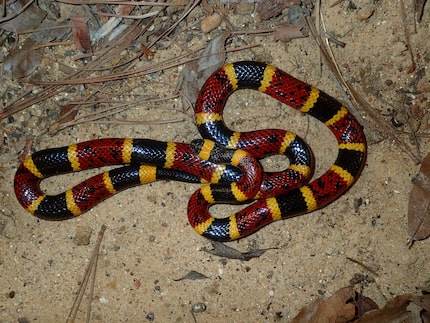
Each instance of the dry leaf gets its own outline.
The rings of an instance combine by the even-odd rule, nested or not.
[[[64,38],[70,31],[70,25],[69,21],[62,22],[48,21],[44,21],[38,26],[37,30],[33,32],[30,36],[32,39],[39,43],[47,43],[56,40],[60,40]]]
[[[428,315],[429,311],[425,309],[430,307],[430,295],[415,296],[410,294],[404,294],[390,299],[383,308],[365,313],[362,317],[354,322],[357,323],[369,323],[392,322],[422,322],[421,315]]]
[[[355,306],[356,310],[355,314],[355,318],[359,318],[363,316],[366,312],[373,310],[379,309],[378,305],[370,298],[365,296],[362,294],[357,292],[353,301],[353,303]]]
[[[292,320],[292,323],[306,323],[310,322],[315,323],[345,322],[364,323],[375,323],[388,322],[392,323],[399,322],[425,322],[425,318],[430,317],[430,294],[426,294],[419,296],[408,294],[397,296],[389,300],[383,308],[378,309],[376,304],[370,299],[354,291],[352,287],[347,287],[339,290],[326,300],[318,299],[301,310],[299,314]]]
[[[85,54],[92,52],[91,43],[89,32],[86,23],[86,17],[84,13],[78,13],[71,17],[71,21],[73,38],[75,44],[79,51]]]
[[[8,54],[2,65],[3,70],[9,74],[15,79],[19,79],[29,75],[39,66],[42,59],[42,56],[37,53],[37,50],[34,49],[35,42],[29,37],[24,43],[21,48],[17,47]]]
[[[423,161],[420,169],[420,173],[415,177],[414,184],[409,197],[408,216],[408,233],[410,237],[410,241],[426,239],[430,234],[430,153]]]
[[[77,110],[73,109],[75,108],[75,105],[73,104],[69,104],[61,106],[60,115],[60,120],[57,122],[64,123],[70,122],[74,120],[77,114]]]
[[[270,1],[259,1],[259,2],[256,9],[257,14],[260,21],[264,21],[277,16],[277,15],[281,14],[282,10],[283,10],[294,5],[301,5],[301,1],[299,0],[274,0]]]
[[[192,270],[180,278],[178,279],[173,279],[174,281],[189,280],[196,280],[209,279],[209,277],[203,274],[193,270]]]
[[[270,248],[253,250],[248,252],[241,252],[238,250],[228,246],[221,242],[215,241],[211,241],[213,249],[202,248],[203,251],[217,256],[232,259],[238,259],[244,261],[248,261],[251,259],[259,257],[263,254],[268,250],[277,249],[275,248]]]
[[[350,302],[354,299],[355,293],[353,287],[347,287],[339,290],[326,300],[320,299],[315,300],[314,302],[303,308],[300,312],[292,321],[292,323],[301,323],[316,322],[320,323],[341,322],[345,322],[353,320],[355,316],[355,306]]]
[[[226,33],[222,33],[211,40],[203,51],[199,60],[191,62],[185,65],[179,76],[178,86],[184,100],[183,104],[186,108],[191,104],[195,103],[199,91],[208,77],[216,70],[224,64],[226,55],[225,52],[225,42],[230,35],[227,31]]]
[[[275,41],[281,40],[279,41],[287,42],[293,39],[300,38],[304,38],[308,36],[309,34],[307,27],[298,25],[281,24],[276,27],[276,28],[273,36]]]
[[[19,33],[37,28],[45,17],[45,12],[39,8],[35,1],[34,3],[27,8],[12,19],[8,20],[0,25],[0,28],[6,30],[10,32]],[[8,16],[12,16],[22,10],[25,5],[29,2],[25,0],[19,0],[17,1],[12,1],[8,2],[6,9]]]

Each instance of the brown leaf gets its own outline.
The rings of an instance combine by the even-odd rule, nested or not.
[[[19,33],[37,28],[45,17],[45,12],[39,8],[36,2],[32,3],[29,7],[24,10],[24,6],[29,2],[25,0],[14,1],[8,2],[6,9],[9,17],[15,15],[17,16],[1,24],[0,23],[0,28],[12,32]]]
[[[14,79],[18,79],[27,76],[33,72],[40,64],[42,56],[38,54],[38,51],[34,49],[35,42],[29,37],[24,43],[21,48],[16,48],[10,52],[4,61],[2,65],[3,70],[8,73],[11,74]]]
[[[75,108],[75,105],[71,104],[69,104],[61,106],[60,117],[60,122],[65,123],[73,121],[77,114],[77,110],[73,109]]]
[[[355,315],[355,305],[349,302],[355,297],[355,290],[351,287],[347,287],[339,290],[326,300],[318,299],[302,309],[298,315],[292,320],[292,323],[319,322],[317,323],[344,322],[351,321]]]
[[[129,15],[133,10],[136,6],[134,5],[119,5],[118,8],[118,14],[121,15]]]
[[[279,40],[284,42],[288,42],[293,39],[300,38],[304,38],[308,36],[309,34],[308,30],[305,26],[295,25],[283,24],[279,24],[276,28],[274,32],[274,40],[277,41]]]
[[[82,53],[86,54],[92,52],[91,43],[88,28],[86,24],[86,17],[84,13],[78,13],[71,17],[72,32],[74,41],[76,46]]]
[[[426,239],[430,234],[430,154],[424,158],[419,173],[415,178],[413,187],[409,196],[408,217],[408,232],[411,241]]]
[[[270,1],[259,1],[257,5],[256,11],[259,19],[260,21],[264,21],[277,16],[277,15],[281,14],[282,10],[283,10],[294,5],[300,5],[302,1],[298,0],[274,0]]]
[[[353,301],[354,304],[356,309],[355,318],[359,318],[364,315],[364,313],[368,312],[372,310],[379,309],[378,305],[370,298],[365,296],[362,294],[357,292]]]
[[[421,315],[428,314],[429,311],[425,309],[426,306],[430,306],[430,295],[414,296],[410,294],[397,296],[389,300],[383,308],[365,313],[362,317],[353,323],[369,323],[392,322],[423,322],[420,318]],[[412,303],[414,306],[410,306]]]

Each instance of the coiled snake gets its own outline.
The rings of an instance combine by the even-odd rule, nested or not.
[[[19,201],[26,210],[43,219],[62,220],[78,216],[113,194],[131,186],[164,179],[206,183],[191,196],[188,206],[188,218],[191,225],[198,233],[208,238],[221,241],[229,241],[250,235],[269,223],[319,209],[334,201],[349,189],[357,179],[364,166],[366,158],[366,140],[361,126],[356,119],[340,102],[314,87],[294,78],[276,67],[256,62],[238,62],[223,66],[206,81],[199,93],[195,107],[195,118],[197,126],[204,140],[196,140],[189,144],[173,142],[162,142],[148,139],[114,138],[94,140],[63,147],[39,151],[26,158],[16,172],[14,183],[15,192]],[[338,155],[333,165],[321,176],[308,183],[313,171],[313,158],[307,144],[295,134],[282,130],[270,129],[247,132],[237,132],[228,128],[223,121],[223,109],[230,94],[238,89],[254,89],[267,94],[292,107],[316,118],[325,124],[334,135],[338,143]],[[44,178],[62,173],[77,171],[95,167],[120,164],[126,165],[93,177],[58,195],[46,195],[40,188],[40,183]],[[290,160],[290,166],[283,172],[266,173],[261,168],[258,160],[272,154],[285,154]],[[237,213],[225,218],[214,218],[209,211],[210,204],[219,203],[241,203],[252,199],[256,200]]]

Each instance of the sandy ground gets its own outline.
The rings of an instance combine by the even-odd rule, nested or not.
[[[107,227],[100,249],[91,315],[92,322],[265,322],[286,322],[297,314],[302,307],[319,297],[327,297],[359,275],[364,278],[354,287],[381,306],[391,297],[405,293],[419,293],[423,286],[430,287],[429,240],[416,242],[410,250],[406,244],[408,195],[412,187],[411,180],[420,168],[389,139],[375,143],[370,140],[367,164],[357,183],[346,195],[320,211],[270,225],[251,236],[228,245],[243,251],[259,248],[275,248],[248,262],[213,256],[201,250],[211,247],[210,242],[196,234],[187,222],[186,209],[188,198],[198,186],[174,182],[160,182],[130,189],[115,196],[74,220],[53,222],[39,220],[22,209],[13,194],[13,177],[18,164],[17,140],[9,137],[9,144],[0,155],[0,202],[1,210],[0,261],[0,322],[64,322],[70,310],[95,244],[98,232],[103,224]],[[348,45],[333,49],[345,77],[381,115],[388,115],[393,108],[408,109],[405,97],[413,76],[407,72],[410,65],[397,1],[370,2],[356,0],[357,10],[348,10],[346,2],[333,8],[323,7],[327,29]],[[188,142],[199,136],[189,110],[184,122],[161,125],[112,125],[88,124],[67,129],[52,137],[45,133],[47,109],[59,109],[53,102],[30,108],[1,123],[2,132],[20,130],[23,139],[34,139],[34,150],[70,144],[90,139],[117,136]],[[314,151],[317,162],[316,177],[323,173],[336,158],[335,140],[319,121],[295,112],[272,99],[254,91],[241,91],[234,94],[227,104],[225,115],[227,123],[237,131],[271,127],[285,128],[296,132],[306,139]],[[295,40],[287,44],[276,42],[267,36],[236,36],[233,42],[260,44],[258,48],[228,55],[228,62],[244,59],[266,61],[316,86],[341,100],[345,99],[333,76],[324,64],[320,74],[318,49],[311,38]],[[126,117],[140,120],[182,116],[180,101],[170,101],[146,105],[130,109]],[[170,69],[150,83],[147,78],[127,80],[128,87],[141,87],[142,93],[173,94],[179,71]],[[429,60],[428,9],[411,40],[419,67],[425,67]],[[88,173],[63,176],[47,180],[44,187],[50,192],[59,192],[87,177]],[[232,15],[227,17],[238,27],[259,28],[282,22],[284,17],[260,25],[250,15]],[[19,85],[4,75],[1,93],[12,92]],[[177,280],[192,270],[209,277],[201,280]],[[285,167],[285,160],[264,161],[269,168]],[[423,156],[429,151],[429,140],[421,137],[420,143]],[[224,26],[196,39],[201,42],[214,37]],[[376,98],[363,89],[363,77],[380,98]],[[191,308],[201,302],[207,310],[192,314]],[[162,58],[172,55],[173,47],[155,53]],[[407,1],[408,27],[412,30],[411,4]],[[215,215],[230,212],[231,208],[216,206]],[[88,245],[76,238],[91,233]],[[347,259],[354,259],[369,267],[373,272]],[[47,49],[46,57],[55,57],[56,52]],[[373,15],[365,19],[368,8],[374,8]],[[428,83],[428,72],[425,68],[424,83]],[[84,315],[80,312],[77,321],[84,321]],[[24,120],[30,120],[24,129]]]

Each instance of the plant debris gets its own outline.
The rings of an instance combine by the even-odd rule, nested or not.
[[[424,10],[425,5],[427,1],[428,0],[415,0],[414,2],[416,14],[416,18],[419,23],[421,22]]]
[[[226,32],[218,35],[207,44],[200,56],[198,60],[188,62],[181,71],[179,76],[177,88],[178,88],[183,97],[183,105],[186,107],[194,104],[197,98],[198,92],[208,77],[216,70],[224,64],[226,55],[225,46],[225,42],[230,37],[230,33]]]
[[[299,313],[292,321],[292,323],[317,322],[341,322],[351,321],[355,316],[355,307],[352,301],[355,295],[355,291],[350,286],[337,291],[331,296],[324,300],[320,298],[303,308]]]
[[[408,231],[410,244],[411,243],[416,240],[420,240],[425,239],[430,236],[430,154],[428,154],[422,162],[419,174],[414,177],[413,182],[414,184],[409,196],[408,217]]]
[[[260,21],[264,21],[277,16],[281,14],[283,10],[292,6],[301,4],[300,0],[274,0],[270,1],[259,1],[256,10],[258,17]]]
[[[19,33],[36,28],[41,23],[45,16],[45,12],[42,10],[40,8],[35,1],[18,0],[9,2],[5,10],[7,12],[8,16],[0,18],[0,28],[7,31],[12,32]]]
[[[20,79],[29,75],[35,71],[39,67],[42,57],[39,53],[39,50],[35,50],[35,41],[30,38],[29,37],[19,49],[18,47],[11,51],[9,53],[2,65],[4,71],[11,75],[13,79]]]
[[[244,261],[248,261],[254,258],[260,257],[264,253],[269,250],[278,249],[276,248],[270,248],[254,250],[247,252],[242,252],[236,249],[230,247],[223,243],[215,241],[211,241],[213,249],[202,248],[203,251],[214,255],[231,259],[236,259]]]
[[[389,300],[383,308],[366,312],[363,316],[354,322],[357,323],[368,323],[391,322],[428,322],[430,318],[430,295],[415,296],[411,294],[403,294],[395,297]]]
[[[339,31],[344,22],[358,20],[360,26],[381,24],[388,8],[376,1],[360,12],[354,3],[334,0],[343,18],[333,19],[333,10],[326,30],[324,19],[325,4],[321,3],[322,11],[308,9],[312,7],[312,1],[288,0],[258,1],[197,1],[173,0],[166,3],[145,1],[141,2],[110,0],[18,0],[3,3],[0,25],[3,50],[0,55],[4,79],[0,115],[3,138],[0,149],[5,157],[1,165],[2,179],[10,178],[19,153],[24,148],[21,158],[27,155],[33,143],[38,147],[55,143],[64,136],[98,137],[113,133],[110,127],[86,126],[64,131],[71,126],[102,123],[106,125],[152,125],[141,134],[157,136],[153,124],[191,121],[187,109],[194,104],[200,87],[213,71],[228,61],[243,59],[259,60],[282,65],[291,63],[290,72],[305,80],[318,81],[318,67],[331,67],[345,92],[346,105],[358,108],[353,113],[361,117],[370,144],[389,138],[417,163],[421,161],[420,144],[424,152],[429,134],[428,97],[429,87],[426,69],[430,58],[412,25],[411,6],[397,8],[398,24],[393,26],[386,38],[397,54],[391,57],[383,52],[378,60],[372,60],[365,50],[350,59],[343,54],[354,45],[353,40],[362,32],[354,23]],[[376,262],[385,268],[380,270],[353,258],[346,257],[370,274],[357,273],[350,281],[351,288],[341,289],[325,300],[321,299],[303,309],[296,322],[349,320],[353,322],[422,321],[430,322],[428,288],[414,287],[424,292],[420,297],[408,294],[395,297],[379,310],[373,300],[353,290],[354,285],[362,291],[376,283],[374,277],[379,275],[383,280],[393,267],[383,262],[387,255],[381,252]],[[428,155],[413,181],[414,185],[409,197],[409,242],[425,239],[430,235],[429,199],[430,195],[430,163]],[[221,257],[222,270],[230,270],[226,258],[248,261],[274,248],[242,252],[222,243],[212,242],[213,249],[203,251]],[[273,53],[268,35],[282,42],[307,36],[309,32],[316,38],[327,64],[301,58],[318,52],[318,48],[306,43],[297,53],[294,43],[276,47]],[[124,299],[112,297],[116,287],[114,282],[102,281],[94,296],[90,290],[88,302],[101,301],[122,302],[134,292],[124,294]],[[0,213],[0,233],[16,245],[15,231],[22,229],[22,221],[14,222],[20,215]],[[31,299],[32,292],[53,282],[41,272],[40,280],[32,279],[35,288],[21,289],[11,284],[10,298]],[[145,115],[133,121],[125,110],[161,102],[170,108],[162,108],[159,116]],[[370,92],[363,86],[355,89],[352,85],[365,83],[355,68],[367,61],[372,72],[386,78],[368,82]],[[32,256],[48,245],[28,240],[21,257],[44,269],[43,264]],[[215,297],[230,295],[224,289],[227,279],[221,276],[209,281],[208,287]],[[92,226],[78,226],[73,241],[76,246],[90,243]],[[403,108],[387,109],[383,98],[393,93],[405,94],[404,99],[396,100]],[[244,3],[255,6],[259,22],[234,11]],[[386,289],[375,288],[393,293],[414,288],[410,281],[397,285],[387,280]],[[277,304],[271,302],[256,315],[267,315],[266,321],[277,317]],[[212,279],[203,274],[192,270],[174,281]],[[316,291],[313,280],[305,288],[294,281],[292,285],[304,292],[298,303]],[[91,259],[92,273],[88,271],[80,285],[85,287],[89,276],[95,275],[98,250],[95,249]],[[416,264],[401,264],[416,275],[427,258],[418,256]],[[416,20],[420,23],[427,0],[415,0]],[[276,297],[288,289],[276,285],[280,280],[268,273]],[[231,313],[248,310],[240,301],[229,303]],[[224,304],[211,303],[210,314],[225,310]],[[9,200],[11,185],[3,186],[4,202]],[[210,301],[195,304],[195,313],[200,313]],[[24,264],[19,273],[40,274]],[[41,224],[27,228],[34,230],[34,240],[39,238]],[[18,313],[12,302],[8,302],[5,313]],[[405,86],[402,77],[409,72],[413,84]],[[368,200],[364,197],[355,200],[356,213],[362,202]],[[46,142],[46,134],[54,136],[60,131],[64,133]],[[372,241],[372,247],[385,238],[380,235]],[[178,70],[183,80],[174,88]],[[106,262],[102,266],[111,266],[105,273],[118,269]],[[98,249],[104,229],[103,225],[96,245]],[[84,291],[79,291],[76,306],[82,299]],[[393,63],[388,72],[382,63]],[[295,313],[300,304],[289,304]],[[6,275],[15,273],[12,263]],[[410,251],[422,250],[425,242]],[[70,283],[70,275],[64,278],[65,286]],[[66,236],[62,227],[62,235],[56,235],[54,239]],[[155,313],[150,311],[146,318],[153,318]],[[327,284],[320,288],[331,289],[333,285]],[[226,54],[246,49],[244,53]],[[314,64],[311,70],[303,64]],[[107,249],[106,259],[113,254]],[[416,285],[423,284],[421,275]],[[139,287],[141,282],[136,280],[134,286]],[[394,215],[389,222],[395,225]],[[25,113],[13,115],[27,108]],[[71,317],[76,315],[75,305]],[[246,276],[249,266],[244,266]],[[310,23],[304,24],[303,16]],[[291,55],[283,56],[283,50]],[[334,53],[327,44],[333,45]],[[343,59],[336,62],[337,55]]]
[[[209,277],[203,274],[196,271],[192,270],[185,275],[180,278],[176,279],[172,279],[175,281],[188,280],[196,280],[209,279]]]
[[[393,322],[428,322],[424,319],[430,317],[430,294],[418,296],[408,294],[397,296],[389,300],[383,308],[379,309],[375,302],[371,299],[357,292],[351,287],[345,287],[337,291],[331,296],[326,299],[320,298],[303,308],[300,312],[291,322],[294,323],[317,322],[343,322],[366,323]]]
[[[273,36],[275,41],[289,42],[293,39],[308,37],[309,33],[309,32],[306,26],[294,25],[285,24],[281,24],[277,26]]]
[[[73,38],[76,46],[83,54],[87,54],[92,52],[91,43],[90,38],[89,31],[85,22],[86,17],[83,12],[79,12],[72,16],[71,18]]]

